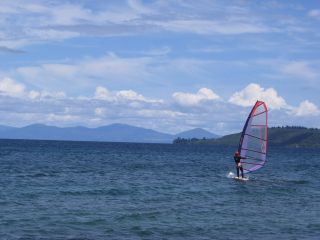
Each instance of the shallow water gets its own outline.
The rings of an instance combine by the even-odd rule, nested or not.
[[[270,148],[268,161],[265,167],[250,176],[250,181],[240,182],[226,177],[230,171],[235,171],[232,156],[234,149],[229,147],[213,146],[188,146],[182,145],[80,142],[0,140],[0,229],[1,239],[275,239],[319,239],[320,233],[320,149],[300,149]]]

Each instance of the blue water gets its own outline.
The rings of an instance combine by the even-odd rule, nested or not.
[[[235,148],[216,146],[187,146],[183,145],[114,143],[0,140],[0,239],[276,239],[320,239],[320,150],[304,149],[269,148],[269,161],[264,168],[251,175],[249,181],[241,182],[225,177],[229,172],[234,170],[233,153]]]

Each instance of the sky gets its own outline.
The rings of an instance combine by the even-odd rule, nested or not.
[[[250,109],[258,99],[265,101],[269,110],[269,126],[293,125],[320,128],[320,1],[298,1],[197,0],[108,0],[104,1],[84,0],[71,1],[47,0],[0,0],[0,124],[19,127],[35,123],[59,126],[78,126],[95,127],[116,123],[128,124],[168,133],[176,133],[198,127],[222,135],[241,131]]]

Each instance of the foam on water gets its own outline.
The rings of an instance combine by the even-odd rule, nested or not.
[[[234,178],[235,176],[236,175],[232,172],[229,172],[226,176],[229,178]]]

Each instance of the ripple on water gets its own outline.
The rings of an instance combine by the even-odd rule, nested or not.
[[[250,176],[250,180],[244,183],[227,178],[225,174],[235,169],[232,157],[233,148],[220,146],[183,146],[159,144],[97,143],[30,141],[0,141],[0,148],[7,154],[1,155],[0,180],[0,227],[1,237],[7,239],[168,239],[316,239],[320,234],[319,202],[320,196],[319,165],[319,152],[294,150],[297,154],[292,155],[290,150],[273,148],[266,166]],[[304,159],[308,159],[308,164],[303,164]]]

